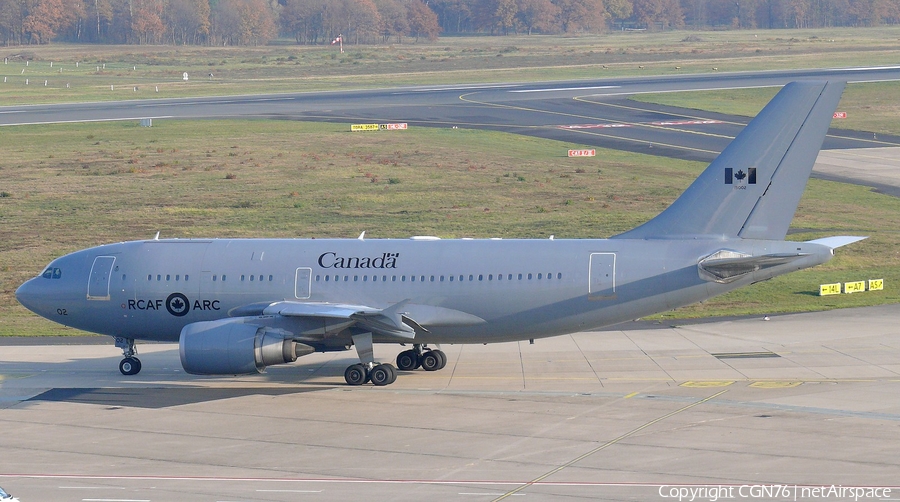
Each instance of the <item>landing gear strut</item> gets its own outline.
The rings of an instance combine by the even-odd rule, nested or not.
[[[135,375],[139,373],[141,369],[141,361],[135,356],[137,352],[134,345],[134,339],[129,338],[115,337],[115,346],[122,349],[125,357],[119,364],[119,369],[122,374],[128,376]]]
[[[415,344],[412,349],[401,352],[397,357],[397,366],[400,370],[407,371],[411,371],[421,367],[427,371],[436,371],[442,369],[446,366],[447,360],[446,354],[441,349],[427,349],[427,347],[421,344]]]
[[[373,354],[372,339],[372,333],[365,333],[358,335],[353,335],[352,338],[361,362],[350,366],[346,369],[344,374],[346,383],[353,386],[358,386],[370,381],[377,386],[385,386],[394,383],[397,377],[396,370],[391,364],[385,363],[375,363]]]

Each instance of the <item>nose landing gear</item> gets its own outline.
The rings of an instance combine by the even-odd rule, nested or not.
[[[119,364],[119,370],[123,375],[130,376],[138,374],[141,369],[141,361],[135,356],[137,352],[134,345],[134,339],[117,337],[115,339],[115,346],[122,349],[125,357]]]

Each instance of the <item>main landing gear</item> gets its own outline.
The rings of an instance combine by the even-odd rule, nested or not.
[[[135,356],[137,352],[134,345],[134,339],[117,337],[115,339],[115,346],[122,349],[125,357],[119,364],[119,369],[122,374],[128,376],[135,375],[139,373],[141,369],[141,361]]]
[[[423,344],[415,344],[413,349],[401,352],[397,357],[397,365],[400,370],[409,371],[414,370],[420,367],[427,371],[435,371],[445,368],[447,361],[447,356],[441,349],[427,349]]]
[[[393,384],[397,377],[397,370],[390,363],[375,363],[373,355],[371,332],[352,336],[353,342],[360,359],[360,363],[349,366],[344,373],[346,383],[353,386],[362,385],[370,381],[377,386],[383,386]],[[422,344],[414,344],[412,349],[401,352],[397,357],[397,366],[400,370],[407,371],[415,370],[420,367],[428,371],[436,371],[444,368],[447,363],[447,355],[439,349],[430,349]]]
[[[373,354],[372,337],[372,333],[364,333],[359,335],[353,335],[352,338],[361,362],[350,366],[346,369],[344,374],[346,383],[353,386],[358,386],[370,381],[377,386],[384,386],[393,383],[396,379],[397,375],[396,370],[391,364],[385,363],[375,363]]]

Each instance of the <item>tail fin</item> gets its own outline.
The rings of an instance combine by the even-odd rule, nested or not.
[[[719,235],[752,239],[783,240],[786,234],[844,88],[844,82],[794,82],[785,86],[669,208],[648,222],[613,238],[662,238],[678,235]]]

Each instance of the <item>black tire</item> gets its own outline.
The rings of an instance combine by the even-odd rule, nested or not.
[[[367,381],[368,377],[366,369],[362,364],[355,364],[350,366],[346,369],[344,374],[346,383],[352,386],[358,386],[363,384]]]
[[[435,354],[436,351],[431,350],[424,353],[421,358],[421,367],[427,371],[436,371],[440,369],[440,365],[442,360],[439,354]]]
[[[396,381],[397,377],[397,370],[392,365],[388,364],[385,365],[389,368],[390,368],[391,372],[391,378],[388,384],[392,384]]]
[[[140,372],[141,368],[141,364],[139,359],[132,357],[127,357],[120,361],[119,365],[119,369],[122,374],[128,376],[135,375]]]
[[[437,368],[437,370],[441,370],[442,369],[446,366],[447,362],[447,357],[445,353],[441,350],[439,349],[435,349],[431,352],[433,353],[440,358],[440,363]]]
[[[391,384],[396,378],[396,370],[389,364],[379,364],[370,371],[370,379],[375,386],[385,386]]]
[[[397,369],[404,371],[411,371],[417,369],[421,364],[418,355],[415,350],[406,350],[397,355]]]

